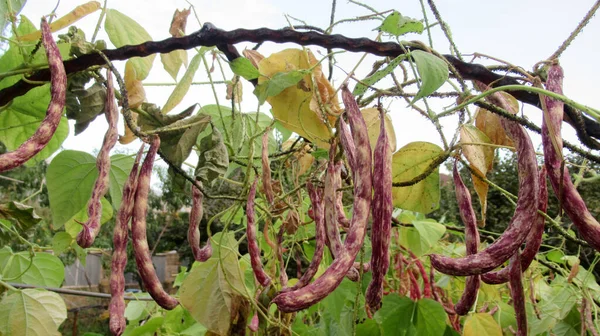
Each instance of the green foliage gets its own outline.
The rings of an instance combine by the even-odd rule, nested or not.
[[[44,290],[36,289],[25,289],[23,290],[5,294],[2,299],[0,306],[0,333],[4,335],[11,335],[18,336],[23,335],[32,336],[60,335],[57,329],[67,316],[66,306],[63,300],[58,294]]]
[[[57,257],[47,253],[39,252],[32,255],[28,252],[21,252],[15,253],[8,247],[6,246],[0,250],[0,260],[1,280],[34,285],[52,287],[60,287],[64,279],[64,265]]]

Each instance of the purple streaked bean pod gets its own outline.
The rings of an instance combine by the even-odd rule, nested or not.
[[[151,145],[141,167],[138,179],[138,184],[133,211],[131,228],[133,249],[138,270],[144,286],[147,291],[159,306],[168,310],[174,309],[179,303],[176,299],[168,294],[164,289],[157,275],[152,262],[151,255],[146,234],[146,218],[148,206],[148,199],[153,165],[156,154],[160,146],[160,138],[157,136],[151,136]]]
[[[561,205],[564,211],[574,224],[582,238],[586,240],[595,250],[600,251],[600,224],[592,215],[587,208],[585,203],[573,184],[571,180],[568,168],[563,165],[561,152],[563,145],[561,135],[561,129],[564,111],[564,103],[546,96],[544,98],[548,113],[544,113],[542,128],[542,139],[544,154],[545,165],[548,172],[548,176],[555,194],[559,199]],[[546,84],[546,89],[555,93],[562,94],[562,83],[564,75],[561,66],[557,64],[550,67]],[[553,130],[555,134],[551,134],[549,127]]]
[[[250,256],[252,268],[256,279],[262,286],[270,285],[271,279],[266,273],[263,268],[260,254],[261,252],[258,244],[256,230],[254,204],[256,195],[257,181],[255,179],[249,190],[246,209],[247,219],[247,229],[248,249]]]
[[[0,173],[6,171],[19,167],[41,151],[48,143],[52,138],[60,122],[62,116],[66,101],[67,77],[60,52],[53,38],[48,24],[44,17],[41,22],[42,40],[46,52],[50,74],[50,89],[51,99],[46,111],[46,115],[33,135],[29,138],[15,150],[0,155]]]
[[[352,267],[357,256],[363,244],[371,205],[372,181],[372,156],[367,127],[356,101],[346,86],[342,86],[342,95],[351,128],[356,151],[355,164],[353,169],[354,189],[353,214],[349,231],[344,243],[344,252],[336,259],[332,263],[323,274],[312,283],[297,290],[279,294],[272,300],[278,307],[280,311],[293,312],[306,308],[320,301],[337,288],[345,276]]]
[[[190,213],[189,224],[187,238],[191,248],[195,260],[201,262],[207,261],[212,255],[212,247],[209,239],[204,247],[200,249],[200,232],[199,228],[203,215],[203,195],[199,188],[192,184],[192,207]]]
[[[356,149],[352,135],[348,126],[341,115],[338,120],[339,120],[338,129],[340,140],[341,145],[346,155],[349,164],[352,170],[355,163]]]
[[[91,198],[88,204],[88,218],[86,222],[82,224],[83,228],[77,237],[77,243],[84,248],[90,247],[93,243],[100,230],[101,224],[102,205],[101,200],[108,191],[110,182],[110,171],[111,167],[110,152],[115,145],[118,139],[118,131],[117,126],[119,115],[118,109],[116,104],[112,80],[112,74],[109,68],[106,79],[107,87],[105,110],[105,114],[108,124],[108,128],[105,134],[104,139],[96,160],[96,164],[98,171],[98,175],[93,188]]]
[[[526,245],[520,256],[521,262],[521,268],[523,272],[526,271],[534,259],[541,245],[544,231],[545,217],[538,213],[538,216],[526,240]],[[509,278],[509,268],[507,266],[501,270],[496,272],[491,272],[481,275],[481,280],[488,284],[502,284],[508,282]],[[548,193],[546,182],[546,170],[544,166],[539,171],[540,188],[539,205],[538,210],[545,213],[547,209]]]
[[[455,187],[455,192],[461,218],[465,227],[465,242],[467,255],[472,255],[477,253],[480,240],[475,213],[472,207],[470,192],[463,182],[458,170],[456,162],[453,171],[453,176]],[[454,310],[458,315],[466,315],[472,307],[476,300],[478,290],[480,286],[480,275],[467,276],[464,293],[455,305]]]
[[[380,133],[373,154],[373,177],[372,226],[371,232],[372,250],[371,262],[372,274],[372,279],[368,287],[365,295],[367,308],[373,313],[380,308],[383,294],[383,282],[389,267],[389,248],[391,237],[391,224],[393,207],[392,200],[392,153],[388,136],[385,127],[385,113],[381,110],[381,120]]]
[[[527,317],[525,305],[525,298],[522,280],[522,275],[520,253],[516,252],[510,259],[509,266],[509,275],[510,291],[517,322],[517,336],[527,336]]]
[[[499,266],[506,261],[516,252],[527,237],[537,216],[539,189],[539,182],[536,157],[532,142],[524,128],[515,122],[502,118],[501,122],[507,133],[514,141],[518,158],[519,188],[517,206],[508,228],[497,240],[485,249],[477,253],[460,258],[453,258],[435,254],[431,255],[431,264],[439,271],[449,275],[460,276],[479,275],[490,271]]]
[[[315,249],[312,260],[303,275],[299,279],[295,285],[291,287],[282,289],[282,292],[289,292],[306,286],[312,279],[316,273],[322,260],[326,237],[324,218],[323,196],[321,191],[315,187],[310,181],[307,181],[306,187],[307,189],[313,211],[315,226]]]
[[[143,143],[137,155],[128,178],[123,187],[122,199],[121,204],[116,216],[116,220],[113,235],[113,247],[111,267],[110,285],[111,293],[111,300],[109,304],[109,329],[113,335],[118,336],[122,334],[126,326],[126,321],[124,316],[125,308],[124,292],[125,288],[125,281],[124,272],[127,262],[127,252],[126,250],[129,230],[128,225],[132,215],[135,194],[137,187],[137,180],[139,163],[143,154],[144,145]]]

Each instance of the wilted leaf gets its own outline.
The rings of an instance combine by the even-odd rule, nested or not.
[[[463,335],[466,336],[503,336],[502,330],[500,327],[491,315],[487,313],[475,313],[468,316],[465,321]]]
[[[383,78],[389,74],[393,72],[393,71],[398,65],[402,61],[408,56],[404,55],[400,55],[387,64],[385,68],[381,70],[377,71],[373,74],[369,76],[364,79],[359,83],[357,83],[352,93],[354,96],[358,96],[364,94],[369,86],[373,85]]]
[[[420,88],[416,95],[412,100],[411,104],[424,97],[425,97],[434,92],[443,85],[448,78],[448,66],[446,62],[433,54],[418,50],[416,50],[411,52],[411,56],[415,61],[421,84]]]
[[[394,11],[385,18],[382,24],[379,29],[383,32],[388,33],[395,36],[400,36],[409,33],[422,33],[424,29],[424,25],[421,21],[408,17],[402,16],[398,11]]]
[[[204,138],[200,141],[199,160],[195,173],[195,175],[203,184],[209,184],[216,178],[225,174],[229,165],[228,150],[224,143],[223,138],[218,128],[213,126],[211,135]]]
[[[514,147],[514,143],[507,135],[501,123],[500,116],[481,108],[477,108],[476,113],[475,123],[476,127],[480,130],[490,139],[491,143],[502,146],[507,146]],[[518,112],[518,102],[516,105],[516,109]],[[507,95],[503,92],[500,93]]]
[[[125,87],[127,91],[128,102],[130,108],[136,108],[140,106],[146,99],[145,90],[142,83],[142,79],[140,79],[134,64],[132,60],[128,60],[125,65],[125,72],[124,77]]]
[[[0,219],[4,219],[10,221],[12,227],[18,231],[21,235],[26,235],[27,231],[36,225],[42,220],[35,212],[33,207],[15,201],[11,201],[4,204],[0,204]],[[8,244],[13,238],[9,232],[5,234],[1,228],[0,231],[0,245]]]
[[[54,21],[49,25],[52,32],[60,30],[66,27],[71,25],[82,18],[96,11],[101,8],[100,2],[95,1],[91,1],[78,6],[67,14]],[[38,31],[20,37],[20,41],[33,41],[37,40],[41,38],[41,33],[38,29]]]
[[[234,103],[238,104],[242,101],[243,93],[243,88],[241,80],[236,76],[235,75],[233,80],[227,83],[227,91],[226,100],[230,100],[234,99]]]
[[[194,76],[198,68],[204,54],[207,49],[204,49],[204,51],[197,54],[193,57],[188,68],[183,76],[169,97],[162,109],[162,113],[166,114],[179,104],[187,93],[191,85]]]
[[[361,110],[361,112],[364,119],[368,129],[369,140],[371,145],[371,148],[374,149],[378,138],[380,134],[380,114],[377,108],[368,108]],[[392,122],[391,118],[388,113],[385,116],[385,127],[389,141],[392,152],[396,151],[396,140],[395,133]]]
[[[85,75],[78,77],[76,73],[74,78],[70,78],[68,85],[66,110],[68,119],[75,120],[75,136],[84,131],[97,116],[104,113],[104,108],[106,100],[106,88],[101,84],[96,82],[86,90],[85,85],[89,77]]]
[[[37,336],[62,335],[58,330],[59,327],[67,317],[67,311],[66,306],[62,298],[58,294],[44,290],[38,289],[24,289],[10,294],[6,293],[3,297],[0,306],[0,334],[15,336]]]
[[[189,118],[177,121],[169,125],[169,127],[177,128],[178,130],[160,133],[161,143],[161,150],[168,159],[176,165],[180,166],[189,156],[193,147],[197,140],[198,135],[204,130],[210,121],[210,116],[199,113]]]
[[[127,45],[134,45],[153,40],[147,32],[139,23],[129,17],[114,9],[107,9],[106,11],[105,30],[114,46],[118,48]],[[138,80],[144,80],[148,75],[153,63],[156,54],[151,55],[143,58],[136,57],[129,59],[133,64]]]
[[[405,182],[409,181],[425,172],[431,163],[444,154],[443,150],[438,146],[434,144],[426,142],[412,142],[403,147],[394,154],[392,158],[392,170],[393,182]],[[411,186],[393,188],[393,196],[394,206],[403,209],[419,212],[426,214],[438,208],[440,195],[439,178],[439,169],[436,167],[430,175],[421,181]]]
[[[289,130],[295,132],[321,147],[328,148],[329,131],[322,118],[327,112],[320,109],[315,109],[315,94],[313,86],[313,82],[310,75],[306,74],[295,85],[286,88],[275,96],[268,97],[268,84],[257,89],[259,96],[263,95],[271,105],[274,118]],[[289,83],[291,79],[296,80],[298,75],[301,71],[306,70],[317,63],[311,52],[298,49],[288,49],[283,51],[273,54],[259,63],[259,71],[263,76],[259,76],[259,84],[271,82],[277,74],[278,80]],[[327,109],[334,114],[328,117],[331,124],[335,124],[336,116],[341,113],[337,97],[333,95],[334,89],[322,73],[320,65],[313,69],[312,78],[314,78],[319,88],[319,94]],[[280,87],[285,85],[276,85],[275,88]]]
[[[195,320],[217,335],[227,335],[232,325],[232,316],[236,316],[240,305],[245,304],[243,297],[239,296],[238,291],[246,293],[237,258],[237,243],[233,233],[228,233],[221,238],[222,233],[218,233],[213,236],[212,240],[215,253],[209,260],[203,263],[195,263],[190,273],[183,282],[179,292],[182,305],[188,310]]]
[[[492,147],[484,145],[463,145],[462,148],[463,153],[469,162],[471,166],[484,176],[492,169],[494,157],[494,150]],[[460,144],[470,143],[489,144],[492,142],[485,134],[475,127],[471,125],[463,125],[460,129]]]
[[[172,21],[169,29],[169,33],[174,37],[180,37],[185,35],[186,26],[188,17],[190,13],[190,9],[184,9],[180,11],[176,9],[172,19]]]
[[[258,69],[259,64],[262,59],[264,59],[264,56],[257,51],[255,50],[246,49],[242,52],[244,56],[244,57],[248,58],[251,62],[254,67]]]

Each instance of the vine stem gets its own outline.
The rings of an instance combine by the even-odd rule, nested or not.
[[[560,56],[568,47],[578,35],[581,31],[589,22],[596,12],[600,6],[600,0],[595,3],[578,25],[575,29],[569,36],[561,45],[549,58],[550,60],[559,58]]]

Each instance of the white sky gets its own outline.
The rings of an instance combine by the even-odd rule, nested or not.
[[[465,54],[477,52],[494,56],[531,70],[532,65],[550,56],[570,33],[593,4],[593,0],[562,1],[532,0],[479,1],[475,0],[437,0],[437,8],[451,28],[456,45]],[[304,0],[300,1],[246,0],[217,1],[211,0],[190,0],[202,21],[208,21],[223,29],[268,27],[277,29],[287,25],[284,13],[305,20],[308,24],[324,28],[329,25],[331,1]],[[565,72],[564,93],[579,102],[597,107],[599,68],[593,65],[600,57],[600,49],[597,38],[600,34],[600,18],[595,17],[560,59]],[[190,7],[185,0],[156,1],[123,1],[108,0],[108,6],[118,10],[139,22],[156,41],[169,37],[168,30],[174,10]],[[440,144],[439,137],[430,123],[408,108],[404,102],[396,99],[390,107],[399,147],[413,141],[428,141]],[[64,148],[91,151],[100,147],[106,127],[105,119],[99,116],[84,133],[76,137],[72,135],[65,141]],[[378,10],[396,9],[404,15],[419,19],[423,17],[418,0],[395,2],[379,0],[367,3]],[[378,21],[339,24],[334,31],[351,37],[376,37]],[[208,87],[194,86],[175,112],[197,102],[204,106],[215,102]],[[56,5],[55,1],[29,0],[22,13],[35,23],[41,16],[50,12]],[[336,19],[349,18],[370,14],[367,10],[346,1],[338,0]],[[150,102],[163,106],[173,87],[145,87]],[[153,70],[146,82],[174,82],[162,68],[160,57],[156,57]],[[90,38],[99,16],[99,11],[76,23]],[[255,111],[257,105],[250,84],[245,83],[243,109],[247,112]],[[440,29],[437,25],[433,30],[434,49],[442,53],[448,53],[448,45]],[[338,55],[339,66],[347,70],[352,68],[361,55],[353,53]],[[85,0],[61,0],[57,13],[63,15]],[[259,51],[266,55],[286,48],[299,46],[266,43]],[[534,108],[525,108],[525,114],[540,125],[541,112]],[[362,79],[376,58],[372,57],[359,69],[358,77]],[[188,19],[187,34],[200,28],[192,13]],[[451,118],[444,124],[446,134],[450,138],[456,126]],[[566,125],[563,134],[571,141],[577,142],[574,131]],[[409,34],[405,39],[427,41],[426,33],[422,35]],[[127,146],[117,146],[122,150],[138,150],[139,141]],[[199,70],[194,81],[206,81],[206,75]],[[334,84],[339,84],[344,76],[338,68]],[[220,102],[225,105],[225,87],[221,86]],[[432,103],[433,108],[439,113],[444,108],[440,103]],[[98,39],[103,39],[112,47],[102,28]],[[426,4],[428,18],[431,23],[434,19]],[[214,73],[217,81],[222,79],[218,71]],[[261,111],[267,111],[270,105],[264,104]],[[534,135],[534,143],[540,143],[540,138]],[[241,52],[245,45],[241,44],[236,46]],[[125,62],[117,62],[122,70]]]

